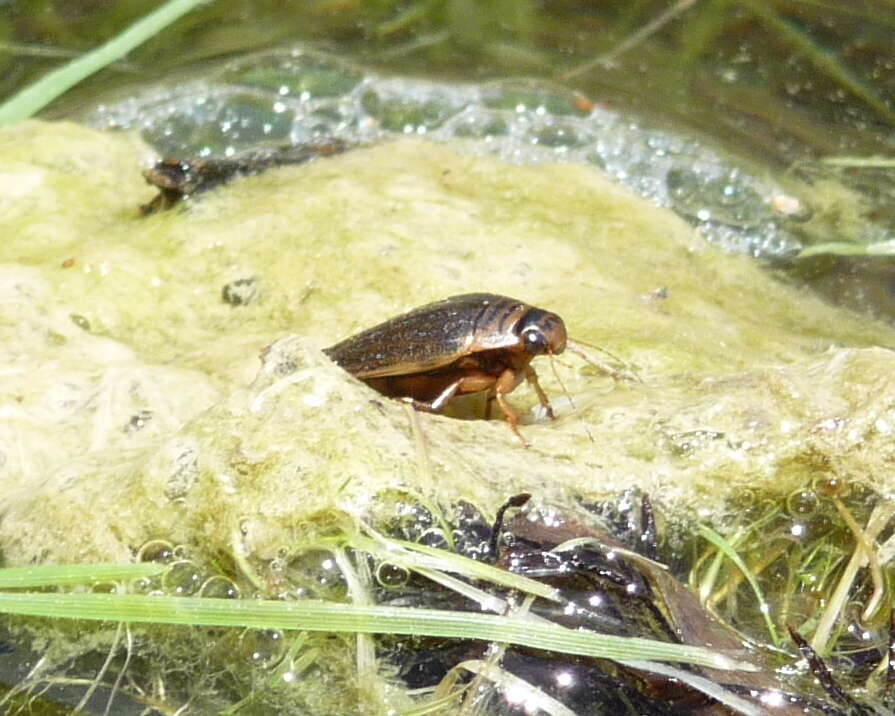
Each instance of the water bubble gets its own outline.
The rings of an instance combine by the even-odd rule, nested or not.
[[[461,108],[452,105],[446,98],[434,97],[429,98],[403,97],[394,93],[379,93],[369,90],[362,95],[362,106],[372,117],[376,118],[383,129],[400,133],[411,133],[419,130],[419,128],[434,129],[441,125]]]
[[[410,575],[409,571],[405,568],[401,566],[386,562],[382,562],[377,566],[375,575],[378,583],[382,586],[388,589],[397,589],[403,587],[408,582]]]
[[[504,118],[496,114],[469,111],[465,111],[451,122],[450,129],[454,136],[466,138],[483,138],[506,137],[510,131],[509,125]]]
[[[736,185],[728,184],[723,187],[720,193],[719,202],[728,205],[732,205],[743,201],[743,192]]]
[[[183,560],[174,563],[162,577],[162,586],[169,595],[182,596],[190,596],[196,593],[203,582],[203,575],[198,565],[190,560]]]
[[[210,598],[239,599],[241,595],[239,587],[230,579],[220,575],[216,575],[207,579],[201,586],[199,590],[199,596]]]
[[[806,517],[812,515],[818,509],[819,501],[817,494],[813,491],[808,489],[801,488],[789,494],[785,503],[788,514],[795,517]]]
[[[553,123],[545,125],[536,131],[531,135],[531,141],[541,145],[556,148],[568,148],[577,146],[581,144],[577,134],[574,130],[569,127]]]
[[[337,97],[349,92],[359,84],[363,76],[359,70],[332,57],[300,52],[285,58],[280,51],[245,57],[230,64],[222,79],[231,83],[275,92],[282,96],[296,96],[304,102],[314,98]]]
[[[670,192],[670,196],[677,207],[677,202],[688,202],[699,191],[700,185],[700,180],[693,172],[682,169],[673,169],[666,174],[666,183]]]
[[[97,582],[90,586],[90,593],[112,594],[118,592],[118,584],[111,582]]]
[[[137,557],[137,561],[142,562],[156,562],[162,564],[169,564],[174,558],[174,545],[166,540],[156,539],[145,542],[138,550]]]
[[[572,115],[586,115],[590,109],[589,105],[582,102],[580,95],[562,87],[536,81],[522,81],[495,82],[482,88],[481,100],[486,107],[511,110],[518,114],[529,113],[542,116],[549,115],[561,116]]]
[[[283,632],[276,630],[262,630],[250,629],[243,633],[240,639],[239,651],[243,660],[252,666],[267,669],[274,667],[283,659],[286,647]]]
[[[329,552],[321,550],[309,550],[291,558],[285,568],[283,578],[291,585],[297,588],[308,588],[318,595],[336,596],[343,592],[346,584],[343,574]]]

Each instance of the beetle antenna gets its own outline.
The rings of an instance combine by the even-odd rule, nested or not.
[[[561,366],[568,369],[572,369],[572,365],[569,363],[564,361],[555,355],[557,354],[549,353],[551,359]]]
[[[643,382],[637,373],[631,368],[629,364],[609,351],[598,346],[575,339],[570,339],[567,343],[566,350],[574,353],[602,372],[612,377],[616,380],[633,380],[637,382]],[[584,346],[600,352],[627,367],[627,371],[619,371],[607,363],[590,356],[578,346]]]
[[[571,395],[560,376],[555,364],[558,363],[567,367],[571,367],[559,359],[552,353],[549,353],[550,363],[551,369],[562,391],[569,401],[573,411],[577,411],[577,408]],[[584,430],[591,442],[595,442],[593,436],[587,427],[584,425]]]
[[[585,346],[599,352],[620,363],[626,363],[622,359],[603,347],[578,339],[571,339],[567,339],[576,345],[572,346],[573,347]],[[579,352],[580,348],[578,348]]]
[[[556,368],[555,362],[560,362],[553,353],[549,353],[551,370],[560,386],[563,393],[569,401],[570,404],[573,410],[577,410],[571,395],[567,389]]]

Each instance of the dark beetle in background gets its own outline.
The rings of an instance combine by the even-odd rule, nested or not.
[[[551,419],[554,413],[530,363],[536,355],[558,355],[566,349],[567,336],[565,325],[558,315],[505,296],[483,293],[475,293],[451,297],[413,310],[353,336],[324,350],[328,356],[345,370],[388,397],[411,399],[415,408],[438,413],[455,397],[480,392],[488,392],[487,419],[493,400],[497,402],[514,433],[524,442],[518,430],[519,418],[505,398],[525,379],[531,384]]]

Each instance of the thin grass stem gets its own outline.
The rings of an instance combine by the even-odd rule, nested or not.
[[[52,101],[86,78],[120,59],[133,49],[154,36],[185,14],[208,0],[171,0],[133,24],[108,42],[52,71],[19,92],[0,106],[0,125],[14,123],[31,117]]]

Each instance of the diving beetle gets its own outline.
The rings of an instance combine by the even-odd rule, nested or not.
[[[530,363],[538,355],[558,355],[566,349],[567,335],[563,320],[556,314],[508,297],[489,293],[471,293],[451,297],[423,306],[361,332],[325,349],[324,353],[345,370],[387,397],[409,399],[416,409],[439,413],[454,397],[487,391],[486,418],[490,417],[491,404],[496,401],[514,433],[526,444],[518,429],[519,417],[505,398],[525,379],[532,386],[549,417],[555,415]]]

